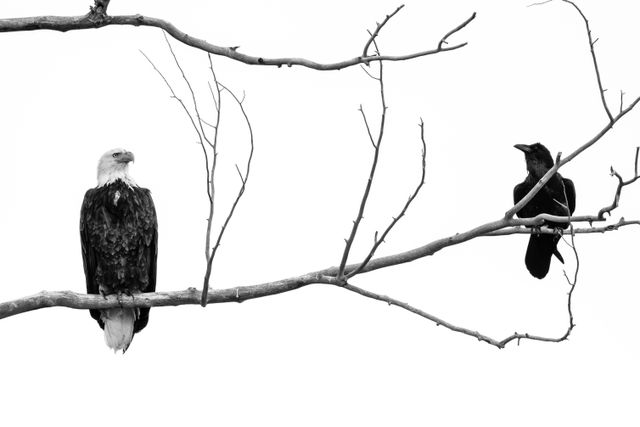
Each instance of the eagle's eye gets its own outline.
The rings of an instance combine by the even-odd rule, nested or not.
[[[120,157],[118,156],[122,153],[117,152],[115,153],[114,153],[111,155],[115,158]]]

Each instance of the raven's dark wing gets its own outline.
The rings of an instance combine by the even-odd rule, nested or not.
[[[526,180],[518,184],[514,187],[513,194],[514,204],[516,204],[527,195],[534,185],[528,179],[524,179]],[[540,212],[535,212],[534,200],[533,199],[523,207],[517,214],[518,217],[525,218],[536,216]]]
[[[571,179],[566,178],[562,178],[564,186],[567,199],[567,203],[571,214],[573,214],[575,210],[576,202],[576,195],[575,188],[573,183]]]

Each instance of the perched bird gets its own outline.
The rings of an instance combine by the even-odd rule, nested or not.
[[[575,190],[573,182],[569,179],[563,177],[556,172],[540,191],[517,213],[518,217],[525,218],[534,217],[543,213],[559,216],[567,216],[575,211]],[[524,152],[528,174],[524,181],[514,187],[514,204],[519,202],[554,165],[553,159],[548,149],[540,143],[530,145],[518,144],[514,147]],[[530,237],[525,258],[525,264],[530,273],[536,278],[541,279],[545,277],[549,269],[552,255],[554,255],[564,264],[564,260],[557,249],[557,244],[560,239],[560,234],[541,234],[533,232]],[[560,228],[564,229],[568,227],[568,223],[544,222],[548,226],[554,228]]]
[[[134,161],[134,154],[123,149],[114,149],[105,153],[98,162],[98,185],[86,192],[81,209],[80,220],[80,230],[83,262],[86,279],[87,293],[105,296],[115,294],[119,297],[123,294],[132,295],[142,292],[154,292],[156,285],[157,236],[157,220],[154,204],[149,190],[138,186],[128,174],[129,163]],[[147,325],[150,308],[112,308],[104,310],[91,309],[90,313],[104,331],[106,344],[114,350],[127,350],[135,334]]]

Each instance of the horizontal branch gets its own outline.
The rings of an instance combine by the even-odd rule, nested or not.
[[[186,290],[137,294],[133,296],[122,295],[119,299],[115,294],[104,297],[100,295],[79,293],[71,291],[43,291],[33,295],[8,302],[0,303],[0,319],[38,309],[57,306],[79,309],[106,309],[116,307],[132,308],[137,307],[155,307],[189,305],[200,305],[202,291],[192,287]],[[238,302],[288,292],[313,283],[333,283],[333,279],[312,273],[297,277],[256,285],[228,288],[209,291],[208,300],[210,304],[217,303]]]
[[[156,307],[200,304],[201,290],[191,288],[181,291],[159,292],[139,294],[133,297],[123,296],[119,299],[113,295],[105,297],[67,291],[43,291],[37,294],[11,301],[0,303],[0,319],[37,309],[59,306],[77,309],[105,309],[115,307]],[[502,219],[484,224],[471,230],[434,241],[424,246],[400,253],[371,260],[361,269],[362,273],[405,263],[434,254],[445,247],[456,245],[480,236],[502,235],[522,233],[526,230],[512,227],[524,225],[533,221],[542,221],[550,215],[542,214],[534,218],[518,219]],[[336,279],[339,267],[334,266],[329,268],[295,277],[256,285],[242,286],[223,289],[211,290],[207,298],[207,304],[238,302],[273,295],[298,289],[311,284],[328,284],[337,285],[344,283]],[[633,224],[640,225],[640,221],[626,221],[621,219],[618,223],[603,227],[588,229],[576,229],[575,233],[604,232],[616,230],[620,227]],[[344,273],[348,274],[361,266],[361,262],[345,266]],[[541,232],[548,232],[542,227]]]
[[[302,58],[285,57],[277,58],[267,58],[259,56],[252,56],[239,52],[237,47],[224,47],[212,44],[202,39],[191,36],[179,29],[171,23],[162,19],[140,15],[123,15],[111,16],[106,14],[106,10],[99,8],[92,8],[88,14],[81,16],[43,16],[16,18],[0,19],[0,32],[13,32],[43,30],[49,30],[65,32],[69,31],[100,28],[111,25],[144,26],[160,28],[177,40],[187,45],[212,54],[229,58],[249,65],[290,66],[297,65],[317,70],[338,70],[358,64],[368,64],[375,61],[403,61],[447,51],[455,50],[466,46],[466,42],[450,46],[445,46],[447,38],[465,27],[476,17],[475,13],[444,36],[439,43],[436,48],[404,55],[373,55],[357,56],[353,58],[333,63],[321,63]]]
[[[575,234],[586,234],[603,233],[617,230],[622,227],[633,225],[640,225],[640,220],[632,220],[628,221],[622,218],[616,223],[598,227],[575,228],[571,231]],[[515,227],[507,228],[485,234],[485,236],[502,236],[516,234],[530,234],[534,233],[543,234],[558,234],[558,230],[553,228],[543,227],[535,231],[530,228],[517,226]]]

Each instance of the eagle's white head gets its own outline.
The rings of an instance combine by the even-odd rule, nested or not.
[[[129,163],[135,160],[133,153],[121,148],[115,148],[104,153],[99,160],[97,172],[98,186],[99,187],[113,183],[119,178],[130,186],[137,186],[128,174]]]

